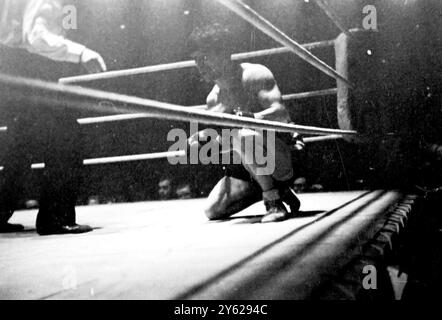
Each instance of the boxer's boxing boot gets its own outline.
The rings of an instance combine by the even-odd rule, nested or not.
[[[275,181],[275,185],[276,185],[279,191],[282,201],[290,207],[290,212],[292,216],[296,216],[299,212],[300,207],[301,203],[293,189],[290,187],[293,183],[293,179],[291,179],[283,182],[279,181]]]
[[[290,215],[286,209],[281,198],[277,189],[273,189],[263,193],[264,204],[266,208],[266,213],[262,219],[261,218],[261,223],[278,222],[288,219]]]

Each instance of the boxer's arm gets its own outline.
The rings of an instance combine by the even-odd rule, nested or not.
[[[222,113],[227,113],[232,114],[234,109],[222,103],[219,98],[220,90],[221,90],[218,85],[215,85],[211,92],[209,94],[206,100],[206,104],[207,106],[206,110],[208,111]]]
[[[289,114],[286,108],[282,103],[282,96],[280,91],[277,85],[273,75],[269,69],[263,67],[257,80],[254,80],[258,82],[255,86],[258,90],[257,93],[257,97],[263,111],[255,113],[255,118],[258,119],[273,121],[286,122],[290,119]]]
[[[206,102],[207,110],[209,110],[217,105],[218,99],[219,89],[218,85],[215,85],[209,94],[206,99]]]
[[[196,107],[200,110],[216,112],[222,112],[223,107],[221,103],[218,102],[218,96],[220,89],[216,84],[209,94],[206,99],[206,105]],[[202,130],[192,135],[188,140],[189,146],[197,144],[201,147],[201,142],[207,142],[208,132],[213,129],[219,129],[219,126],[209,126],[211,127]]]
[[[263,65],[256,65],[250,68],[244,76],[244,80],[247,87],[251,94],[255,95],[262,111],[244,116],[252,116],[257,119],[264,120],[284,122],[289,122],[290,116],[285,106],[281,102],[282,96],[271,71]],[[249,108],[253,110],[255,108]]]
[[[266,120],[283,122],[287,122],[290,118],[289,114],[285,106],[281,102],[281,94],[279,89],[275,83],[272,89],[269,90],[265,89],[259,91],[258,95],[258,99],[261,105],[264,110],[255,114],[255,118],[258,119]]]
[[[217,105],[218,96],[218,92],[219,90],[217,85],[215,85],[211,92],[209,94],[206,99],[206,104],[202,105],[192,106],[191,108],[195,110],[209,111]]]

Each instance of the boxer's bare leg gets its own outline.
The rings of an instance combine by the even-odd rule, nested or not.
[[[262,190],[262,194],[267,210],[267,215],[263,218],[262,222],[273,222],[285,220],[289,217],[288,213],[282,202],[284,202],[290,206],[292,215],[298,212],[300,205],[299,201],[295,195],[288,189],[288,185],[281,189],[281,185],[290,180],[293,176],[293,169],[290,149],[286,143],[274,136],[270,139],[264,136],[262,132],[248,129],[242,129],[236,137],[233,136],[234,142],[233,148],[240,156],[244,166],[254,179],[260,186]],[[267,155],[266,162],[260,165],[256,159],[256,155]]]
[[[262,200],[262,193],[256,186],[246,181],[226,176],[220,180],[211,192],[208,198],[208,204],[205,210],[207,217],[211,220],[223,219],[228,217],[245,209],[251,205],[261,200]]]
[[[278,138],[266,140],[261,133],[254,130],[246,129],[241,129],[237,137],[234,137],[234,143],[233,148],[240,156],[244,166],[258,183],[264,192],[271,190],[275,188],[275,181],[287,181],[293,177],[293,172],[290,149],[287,145]],[[273,161],[274,163],[259,164],[256,162],[255,155],[267,155],[271,153],[275,156],[271,157],[267,157],[268,162]],[[266,167],[272,169],[265,174],[262,174],[262,169]],[[245,143],[246,139],[250,142]],[[272,142],[271,145],[267,142]]]

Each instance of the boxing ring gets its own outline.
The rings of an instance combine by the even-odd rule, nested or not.
[[[40,237],[33,231],[36,211],[23,211],[15,213],[12,221],[25,224],[27,231],[23,233],[0,235],[0,248],[1,256],[0,299],[307,299],[360,299],[372,295],[391,293],[379,279],[377,290],[364,290],[363,283],[365,266],[377,266],[379,278],[385,270],[381,267],[386,255],[395,244],[395,239],[404,229],[417,199],[397,191],[379,191],[300,194],[302,216],[271,225],[258,223],[265,210],[261,204],[256,204],[226,221],[208,222],[203,213],[204,199],[77,207],[78,220],[93,225],[96,229],[90,234]]]
[[[0,299],[307,299],[370,299],[382,293],[391,299],[393,293],[384,263],[419,202],[419,197],[396,190],[300,194],[301,216],[279,223],[259,224],[264,211],[262,204],[256,204],[224,221],[208,222],[203,213],[204,199],[77,207],[77,220],[94,226],[95,231],[89,234],[39,237],[33,230],[36,210],[16,212],[10,222],[25,224],[25,233],[0,235]],[[62,104],[65,109],[101,114],[101,116],[77,119],[81,125],[151,118],[201,123],[236,128],[247,128],[304,134],[306,143],[356,139],[362,134],[350,128],[331,129],[252,119],[200,110],[200,106],[183,106],[76,86],[71,84],[126,76],[195,67],[194,60],[168,64],[59,79],[59,84],[0,75],[3,102],[30,101],[49,110]],[[239,60],[274,54],[294,53],[337,81],[337,88],[283,95],[284,100],[301,99],[329,95],[339,95],[343,88],[352,89],[357,85],[317,58],[306,49],[335,46],[335,39],[301,46],[240,1],[218,0],[224,5],[285,47],[232,55],[232,59]],[[183,151],[117,156],[95,159],[83,159],[84,166],[185,156]],[[379,291],[366,289],[364,283],[366,265],[378,268]],[[44,169],[44,163],[32,164],[32,169]],[[0,127],[1,134],[7,134],[7,127]],[[107,101],[107,108],[100,104]]]

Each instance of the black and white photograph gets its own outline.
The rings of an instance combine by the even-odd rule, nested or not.
[[[268,317],[280,312],[274,301],[313,301],[412,302],[441,300],[442,265],[442,1],[435,0],[0,0],[0,300],[110,300],[167,301],[157,318]]]

